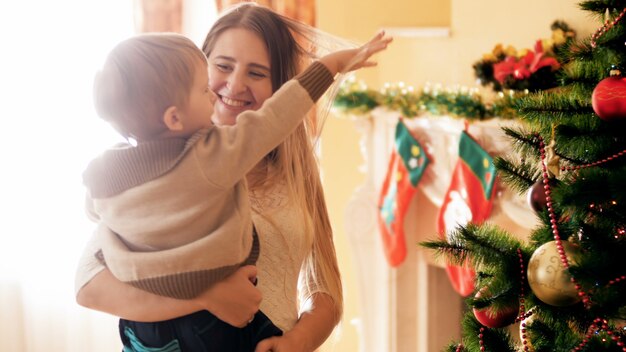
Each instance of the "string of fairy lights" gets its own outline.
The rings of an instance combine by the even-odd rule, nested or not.
[[[381,107],[400,112],[406,118],[413,118],[426,115],[430,117],[443,116],[471,120],[484,120],[493,118],[510,119],[516,117],[512,105],[515,98],[529,93],[510,90],[503,92],[499,92],[493,101],[487,103],[477,88],[470,88],[462,86],[444,87],[440,84],[427,84],[419,90],[403,82],[393,83],[385,83],[380,90],[371,89],[366,84],[351,77],[342,84],[332,105],[337,111],[348,114],[367,116],[369,112],[377,108]]]

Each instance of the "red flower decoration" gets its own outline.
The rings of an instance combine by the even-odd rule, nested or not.
[[[517,80],[522,80],[527,78],[540,69],[549,65],[553,71],[560,68],[559,62],[553,57],[546,56],[544,52],[541,40],[538,40],[535,45],[535,50],[529,52],[518,60],[515,56],[508,56],[503,61],[493,65],[494,77],[497,81],[503,84],[508,77],[512,76]]]

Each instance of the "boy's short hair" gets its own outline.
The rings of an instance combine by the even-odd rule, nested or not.
[[[101,70],[97,73],[94,83],[94,105],[99,116],[108,122],[126,138],[149,139],[168,129],[161,119],[166,109],[171,106],[183,106],[187,104],[196,71],[199,65],[207,62],[203,52],[189,39],[176,33],[151,33],[138,35],[121,42],[110,52]]]

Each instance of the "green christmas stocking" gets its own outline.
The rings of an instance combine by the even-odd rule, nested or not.
[[[495,174],[495,170],[492,157],[464,130],[460,136],[459,153],[459,159],[453,172],[451,183],[448,189],[438,215],[437,230],[441,237],[450,241],[454,240],[450,237],[457,226],[463,226],[470,222],[477,224],[481,223],[489,217],[492,209]],[[463,296],[467,296],[474,291],[474,282],[475,274],[472,268],[468,266],[447,265],[446,271],[455,290]]]
[[[388,169],[382,188],[378,204],[379,212],[379,225],[386,257],[390,265],[395,267],[402,263],[406,255],[406,244],[404,232],[404,218],[410,202],[417,189],[417,185],[429,160],[420,144],[412,135],[401,119],[396,126],[395,139],[395,148],[392,152]]]

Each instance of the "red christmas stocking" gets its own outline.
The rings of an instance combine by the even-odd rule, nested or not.
[[[395,267],[402,263],[406,256],[406,246],[403,225],[405,215],[411,199],[417,189],[417,185],[429,160],[420,144],[411,134],[401,119],[396,126],[395,139],[395,148],[392,152],[388,170],[382,188],[378,204],[379,212],[379,225],[386,257],[390,265]]]
[[[459,151],[459,160],[454,169],[451,182],[438,215],[437,230],[441,237],[450,241],[449,237],[457,226],[463,226],[470,222],[477,224],[482,222],[488,218],[492,210],[494,184],[496,171],[491,156],[464,130],[460,138]],[[454,289],[463,296],[467,296],[474,291],[474,282],[475,274],[472,268],[468,266],[447,265],[446,270]]]

